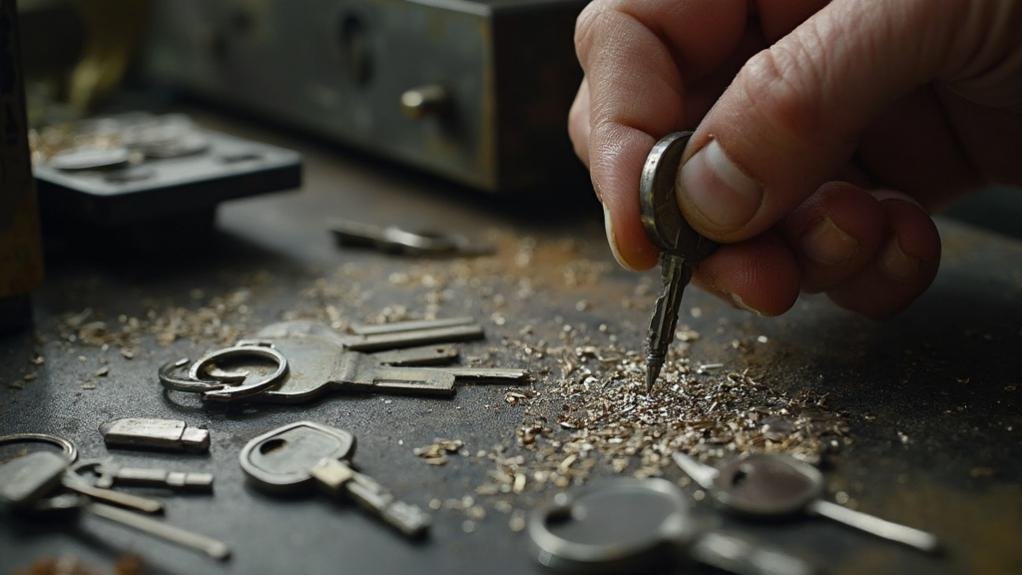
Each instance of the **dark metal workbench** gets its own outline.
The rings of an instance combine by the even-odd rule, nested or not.
[[[464,457],[435,468],[414,457],[410,451],[439,437],[462,438],[471,451],[513,441],[521,407],[504,404],[502,387],[463,386],[452,400],[399,397],[338,397],[305,406],[205,408],[191,398],[163,395],[155,379],[155,367],[168,358],[198,354],[211,343],[179,341],[167,348],[150,341],[129,361],[116,352],[59,341],[57,330],[64,315],[92,307],[96,316],[114,322],[119,314],[142,315],[151,307],[195,307],[194,289],[207,298],[249,287],[245,325],[255,329],[294,309],[319,305],[304,290],[345,262],[375,270],[362,283],[366,311],[401,303],[414,313],[424,308],[422,292],[379,281],[415,262],[368,252],[336,250],[323,223],[329,214],[385,222],[436,222],[476,233],[529,234],[537,240],[537,251],[572,237],[580,254],[609,262],[597,206],[582,199],[576,209],[547,208],[536,198],[530,206],[495,203],[348,153],[228,124],[226,129],[295,148],[307,154],[304,191],[225,204],[219,211],[216,235],[200,246],[152,257],[110,247],[91,256],[51,256],[46,285],[36,295],[36,332],[0,339],[0,433],[47,430],[74,439],[86,457],[106,454],[97,429],[101,422],[123,416],[175,417],[211,428],[214,442],[209,456],[120,453],[125,461],[212,470],[216,475],[216,496],[176,496],[168,501],[168,519],[231,543],[235,556],[222,565],[93,519],[84,519],[80,530],[4,521],[0,525],[0,572],[28,566],[38,557],[71,553],[96,566],[107,566],[122,553],[140,553],[151,570],[181,573],[533,573],[524,535],[509,531],[506,515],[491,512],[472,534],[462,532],[463,514],[435,511],[432,538],[421,544],[409,544],[348,506],[318,497],[290,501],[268,498],[246,486],[236,458],[239,448],[254,435],[292,420],[310,419],[345,427],[360,437],[356,463],[417,505],[470,493],[489,468]],[[754,528],[754,533],[837,573],[1022,573],[1022,304],[1022,243],[943,220],[945,259],[935,285],[909,312],[880,325],[835,309],[822,297],[806,298],[781,319],[755,319],[694,291],[685,303],[702,307],[702,316],[684,320],[704,335],[690,353],[703,361],[748,362],[723,345],[735,338],[766,335],[771,343],[753,358],[781,393],[809,388],[847,416],[852,443],[835,456],[829,478],[868,511],[934,531],[949,544],[946,558],[927,558],[820,521]],[[631,294],[639,277],[615,268],[603,275],[601,285],[570,288],[547,282],[527,307],[508,309],[504,326],[487,321],[488,341],[468,346],[482,352],[531,323],[538,338],[556,339],[557,314],[587,333],[606,323],[623,343],[639,348],[648,310],[620,307],[621,294]],[[491,315],[490,299],[463,285],[439,307],[439,315]],[[533,274],[557,276],[558,258],[537,259]],[[109,376],[95,378],[101,356],[109,360]],[[38,350],[46,359],[40,367],[29,362]],[[583,297],[591,306],[586,312],[575,310]],[[39,375],[18,385],[28,370]]]

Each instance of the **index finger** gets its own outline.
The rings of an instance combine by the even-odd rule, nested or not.
[[[622,264],[633,269],[646,269],[655,264],[658,252],[645,235],[639,219],[638,184],[645,157],[658,138],[681,127],[684,117],[684,75],[705,74],[727,58],[741,40],[747,16],[747,0],[595,0],[579,16],[576,31],[576,49],[589,86],[590,112],[589,162],[593,184],[608,216],[608,236]]]

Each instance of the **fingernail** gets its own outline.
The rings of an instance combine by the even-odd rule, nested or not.
[[[743,310],[748,311],[760,316],[763,316],[764,314],[745,303],[744,301],[738,294],[726,292],[728,296],[736,307]]]
[[[811,259],[819,263],[831,266],[843,263],[853,258],[859,250],[859,242],[840,228],[829,218],[829,217],[825,217],[801,237],[801,243],[802,251]]]
[[[704,217],[707,223],[723,232],[738,230],[746,224],[756,213],[762,200],[762,190],[759,184],[743,173],[727,156],[717,140],[712,140],[684,164],[679,173],[677,190],[679,205],[691,207]]]
[[[616,261],[623,267],[631,271],[637,271],[636,268],[628,264],[621,255],[614,229],[611,213],[605,204],[603,206],[605,231],[611,251]]]
[[[920,260],[905,253],[902,249],[896,237],[893,237],[884,249],[879,259],[879,266],[886,276],[896,281],[903,282],[910,281],[917,276],[922,264]]]

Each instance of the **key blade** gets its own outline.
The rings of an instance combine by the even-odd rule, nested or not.
[[[421,394],[426,395],[450,396],[455,393],[456,376],[444,369],[432,368],[398,367],[396,368],[379,368],[371,370],[366,378],[359,377],[360,382],[348,382],[344,387],[356,390]]]
[[[72,473],[66,473],[62,480],[62,484],[65,488],[74,491],[91,499],[131,509],[140,512],[154,514],[161,514],[165,511],[162,501],[93,486],[83,479]]]
[[[354,351],[369,352],[442,343],[478,340],[483,338],[485,334],[481,325],[473,324],[404,332],[363,335],[351,335],[342,337],[345,347]]]
[[[85,507],[87,511],[97,516],[120,524],[174,544],[202,552],[214,559],[221,560],[229,558],[230,550],[226,544],[218,540],[202,535],[135,513],[111,506],[98,503],[92,503]]]
[[[442,365],[450,363],[458,359],[460,350],[453,346],[426,346],[374,353],[371,357],[380,364],[391,366],[411,366]]]
[[[692,269],[681,257],[665,252],[661,256],[660,261],[663,289],[655,304],[648,331],[647,350],[647,390],[650,390],[658,377],[666,356],[669,346],[674,339],[680,305],[685,287],[691,279]]]
[[[354,470],[346,463],[338,460],[324,459],[311,469],[311,473],[325,488],[334,493],[344,489],[363,507],[406,536],[417,537],[425,533],[430,525],[430,517],[416,506],[398,500],[380,484],[366,475]]]
[[[518,384],[527,383],[529,375],[527,370],[515,368],[505,368],[461,367],[453,366],[455,367],[444,367],[438,369],[451,374],[455,376],[457,380],[465,380],[473,382],[489,382],[513,384]]]
[[[714,486],[714,481],[719,473],[718,469],[700,462],[688,455],[680,452],[674,452],[672,456],[673,460],[681,469],[686,474],[698,485],[704,489],[711,490]]]
[[[459,326],[471,325],[475,323],[475,319],[469,316],[447,318],[432,320],[418,320],[371,325],[363,324],[350,326],[349,331],[356,335],[370,335],[389,334],[413,331],[418,331]]]
[[[742,575],[808,575],[815,573],[815,569],[803,560],[785,553],[760,546],[739,537],[713,532],[702,537],[693,544],[690,551],[693,558],[700,562],[725,571]]]
[[[941,546],[937,537],[931,533],[883,519],[824,500],[817,500],[809,505],[808,511],[880,538],[905,545],[927,553],[935,553],[939,551]]]

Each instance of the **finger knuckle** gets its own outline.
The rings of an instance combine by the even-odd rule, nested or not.
[[[606,7],[604,1],[597,0],[588,4],[581,12],[576,20],[574,38],[574,44],[577,57],[581,64],[585,67],[588,53],[590,48],[595,30],[601,23]]]
[[[806,48],[801,45],[795,46],[776,44],[752,57],[741,70],[736,81],[742,88],[750,111],[760,117],[772,131],[789,143],[808,144],[824,132],[820,84],[821,74],[813,60],[805,54]]]

